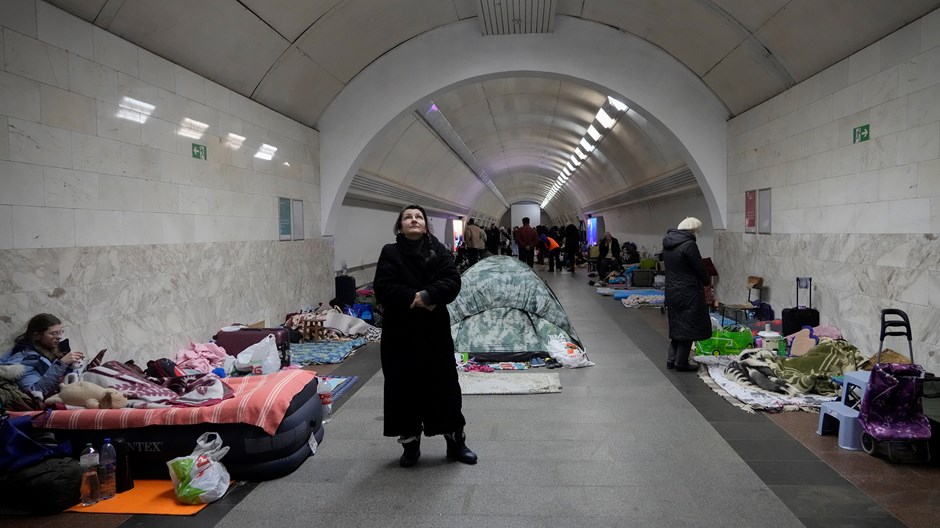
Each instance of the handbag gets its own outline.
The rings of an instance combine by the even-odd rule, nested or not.
[[[61,456],[68,457],[71,453],[71,444],[67,441],[60,444],[48,445],[37,443],[31,436],[32,426],[30,414],[11,418],[4,410],[0,410],[0,454],[0,474],[9,474],[34,465],[48,458]]]

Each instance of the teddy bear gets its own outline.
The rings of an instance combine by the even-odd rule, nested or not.
[[[104,388],[94,383],[82,381],[66,382],[60,384],[60,392],[46,399],[45,404],[49,406],[59,403],[67,405],[84,407],[88,409],[117,409],[126,407],[128,403],[127,397],[118,390],[111,388]]]

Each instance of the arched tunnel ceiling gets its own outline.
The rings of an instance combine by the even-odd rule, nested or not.
[[[45,0],[66,11],[315,129],[326,107],[364,68],[407,40],[458,21],[477,18],[484,34],[499,33],[502,10],[513,10],[520,23],[502,32],[551,32],[554,16],[576,17],[618,29],[661,48],[699,77],[726,106],[729,118],[763,102],[937,8],[940,0],[476,0],[200,0]],[[376,139],[347,195],[363,200],[395,202],[406,200],[433,202],[437,210],[461,214],[470,211],[499,218],[509,203],[543,200],[597,110],[611,94],[574,80],[518,76],[465,83],[419,104]],[[546,208],[553,217],[605,208],[694,187],[676,145],[635,111],[627,111]],[[419,105],[433,102],[440,113],[436,121],[423,114]],[[445,139],[435,125],[443,118],[453,135]]]

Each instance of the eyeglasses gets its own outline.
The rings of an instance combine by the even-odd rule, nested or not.
[[[59,330],[61,331],[47,332],[45,333],[51,337],[61,337],[64,335],[64,331]]]

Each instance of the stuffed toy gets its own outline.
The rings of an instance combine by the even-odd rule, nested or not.
[[[117,409],[126,407],[128,403],[127,397],[116,389],[102,387],[94,383],[82,381],[67,381],[60,385],[60,392],[46,399],[45,404],[49,406],[59,403],[67,405],[84,407],[90,409]]]

